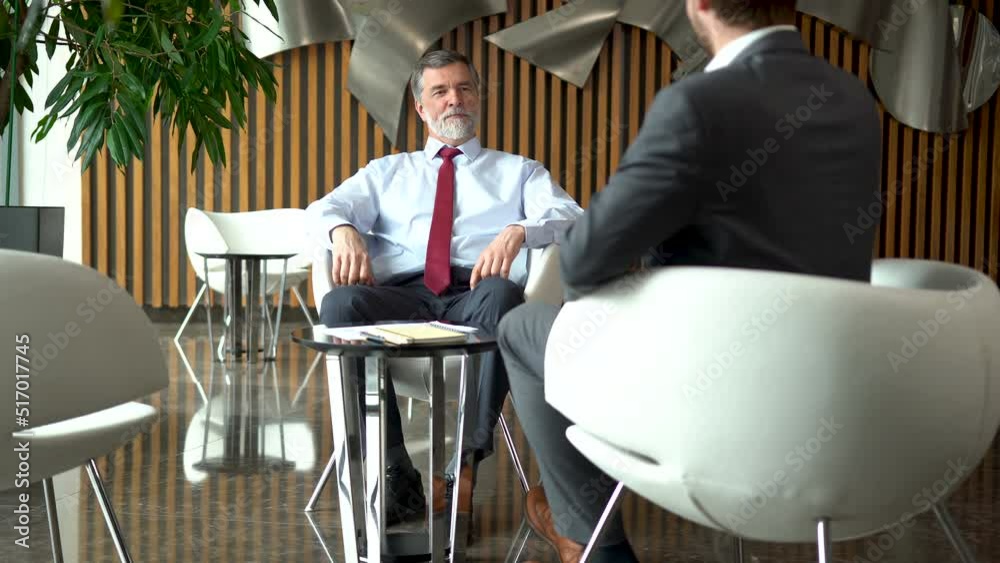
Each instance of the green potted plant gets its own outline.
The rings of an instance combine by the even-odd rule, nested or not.
[[[192,151],[192,168],[202,147],[215,165],[227,162],[221,132],[235,124],[242,129],[247,124],[246,103],[249,91],[260,88],[268,100],[274,100],[276,84],[271,64],[256,57],[246,46],[246,37],[236,24],[248,0],[227,0],[220,4],[213,0],[148,0],[141,2],[113,0],[0,0],[0,128],[6,140],[0,213],[0,248],[13,248],[61,255],[63,209],[11,206],[18,182],[14,174],[14,117],[27,111],[46,112],[31,135],[36,142],[44,138],[59,119],[73,120],[67,151],[87,169],[105,146],[116,166],[125,167],[132,158],[142,159],[149,136],[145,122],[149,111],[181,132],[191,129],[195,142]],[[40,47],[51,61],[57,48],[70,49],[65,75],[47,94],[44,108],[34,108],[29,92],[39,74]],[[264,3],[276,20],[278,13],[273,0],[251,0],[256,4]],[[227,103],[232,117],[225,114]]]

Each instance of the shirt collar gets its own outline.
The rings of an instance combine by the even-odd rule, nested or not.
[[[483,151],[478,137],[474,137],[456,148],[460,149],[464,155],[468,157],[471,162]],[[428,137],[424,152],[425,156],[429,162],[435,158],[442,147],[447,145],[436,138]]]
[[[764,37],[776,32],[785,31],[799,31],[794,25],[777,25],[758,29],[741,36],[731,41],[721,48],[705,68],[705,72],[710,72],[727,66],[734,61],[737,57],[754,43],[758,41]]]

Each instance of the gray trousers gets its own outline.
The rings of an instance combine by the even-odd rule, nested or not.
[[[556,529],[559,534],[581,544],[588,542],[602,514],[617,483],[585,458],[566,438],[566,430],[572,423],[545,401],[543,372],[545,347],[559,308],[548,304],[528,303],[513,309],[501,321],[498,332],[500,348],[507,370],[513,404],[520,422],[539,464],[543,483]],[[626,540],[620,512],[614,514],[607,526],[602,545],[620,544]]]

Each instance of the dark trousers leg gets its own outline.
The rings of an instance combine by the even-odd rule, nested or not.
[[[320,323],[328,327],[393,320],[429,320],[434,318],[433,309],[435,305],[431,300],[433,296],[426,288],[387,286],[338,286],[324,296],[320,311]],[[390,372],[386,385],[386,433],[387,461],[389,465],[404,463],[409,459],[404,444],[401,417]],[[363,413],[364,397],[364,372],[363,360],[343,359],[358,362],[358,373],[361,379],[359,387],[359,398]],[[360,422],[364,426],[364,416]]]
[[[509,378],[513,403],[521,424],[538,461],[546,494],[558,533],[580,544],[587,543],[617,483],[591,463],[568,441],[565,433],[571,422],[547,403],[544,394],[544,367],[545,347],[559,308],[550,305],[530,303],[519,307],[508,313],[500,323],[499,342]],[[618,544],[626,540],[620,513],[616,513],[608,524],[602,545]]]
[[[463,448],[463,463],[476,464],[494,451],[493,434],[509,390],[508,378],[500,353],[493,352],[482,355],[478,377],[478,397],[467,397],[467,416],[470,416],[467,435],[468,441]],[[476,327],[488,335],[496,335],[501,318],[524,301],[523,290],[516,284],[504,278],[496,277],[482,280],[472,291],[462,293],[449,302],[444,316],[449,321]]]

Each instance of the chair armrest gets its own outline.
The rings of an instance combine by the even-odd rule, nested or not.
[[[333,284],[331,275],[332,271],[332,255],[330,250],[318,244],[314,249],[313,254],[313,258],[311,271],[313,295],[315,306],[318,312],[321,306],[323,298],[333,288]]]
[[[529,302],[541,302],[561,306],[564,301],[559,262],[559,247],[555,244],[549,244],[546,248],[529,250],[528,263],[528,276],[525,288],[525,300]]]

